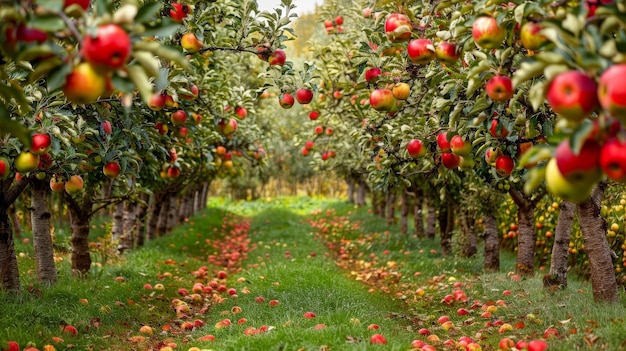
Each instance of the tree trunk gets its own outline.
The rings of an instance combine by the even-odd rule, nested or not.
[[[124,235],[124,228],[123,224],[124,214],[124,203],[119,201],[114,207],[112,218],[112,228],[111,226],[112,240],[114,242],[118,241],[118,245]]]
[[[575,213],[576,205],[570,202],[565,201],[561,201],[559,208],[559,214],[555,231],[555,237],[552,249],[550,270],[548,274],[543,277],[543,282],[544,288],[553,288],[561,286],[566,287],[567,285],[568,254],[571,231]]]
[[[434,239],[436,234],[436,225],[437,217],[436,210],[433,204],[433,200],[429,198],[426,198],[427,213],[426,216],[426,237],[430,239]]]
[[[207,205],[209,195],[210,183],[211,182],[206,182],[203,184],[202,191],[201,200],[199,209],[198,210],[200,211],[205,209]]]
[[[388,225],[391,225],[396,223],[395,212],[396,192],[388,190],[386,193],[386,200],[385,215],[386,221]]]
[[[402,234],[407,234],[408,232],[408,228],[410,201],[408,192],[405,189],[403,192],[402,190],[401,201],[401,229],[400,229]]]
[[[71,232],[71,239],[72,249],[71,258],[72,270],[76,275],[81,276],[86,275],[90,269],[92,260],[91,259],[89,247],[90,218],[92,207],[92,203],[90,198],[86,197],[80,205],[66,193],[70,212]]]
[[[15,203],[8,207],[8,213],[12,226],[12,231],[14,236],[19,239],[22,237],[22,230],[20,220],[15,207]]]
[[[158,220],[156,228],[156,233],[158,237],[164,236],[167,232],[167,215],[169,211],[170,201],[170,194],[165,192],[161,198],[160,210],[158,214]]]
[[[461,256],[466,258],[474,256],[477,252],[477,237],[475,229],[475,221],[469,211],[465,209],[461,209],[460,213],[461,241]]]
[[[175,227],[179,224],[178,220],[177,211],[179,204],[178,198],[175,193],[171,193],[169,197],[169,209],[166,214],[166,229],[165,233],[170,233],[173,229]]]
[[[31,183],[31,214],[33,241],[35,257],[36,272],[38,282],[46,286],[50,286],[55,284],[57,280],[57,272],[54,259],[54,252],[50,222],[51,214],[48,207],[48,199],[50,191],[49,183],[43,180],[34,179]]]
[[[484,227],[485,231],[484,236],[485,243],[484,250],[484,272],[497,272],[500,270],[499,247],[498,228],[497,219],[494,214],[490,213],[484,216]]]
[[[140,193],[140,201],[138,204],[137,212],[136,221],[135,225],[137,229],[137,236],[136,245],[140,247],[143,246],[146,238],[146,223],[148,207],[149,195],[146,193]]]
[[[354,204],[356,203],[355,198],[355,180],[352,176],[348,176],[346,181],[347,185],[347,198],[349,203]]]
[[[126,200],[123,204],[123,220],[122,222],[123,234],[120,238],[118,245],[118,252],[122,254],[133,249],[136,237],[137,237],[137,216],[138,206],[136,201],[130,200]]]
[[[600,215],[601,203],[606,185],[606,182],[601,182],[594,189],[590,198],[577,206],[578,214],[585,246],[585,251],[588,257],[589,263],[593,297],[596,302],[619,302],[619,292],[612,260],[615,254],[611,249],[606,238],[607,228],[606,220]]]
[[[452,201],[448,199],[444,205],[440,209],[438,217],[440,232],[440,243],[442,250],[442,254],[445,256],[450,254],[452,250],[451,243],[451,236],[454,224],[453,215],[454,217],[454,207]]]
[[[511,188],[509,192],[513,200],[518,207],[518,224],[519,228],[518,243],[518,248],[516,266],[516,273],[521,276],[526,277],[534,276],[534,259],[536,235],[534,223],[534,211],[535,207],[533,202],[522,192],[516,189]]]
[[[11,222],[8,213],[8,209],[25,189],[29,182],[29,178],[24,178],[14,183],[12,178],[8,178],[4,180],[0,179],[0,280],[0,290],[11,291],[16,291],[20,290],[20,283],[17,259],[15,252]]]
[[[423,192],[415,186],[414,196],[415,194],[415,199],[413,209],[414,221],[415,233],[418,238],[422,238],[426,236],[424,228],[423,207]]]
[[[358,184],[356,196],[356,205],[359,206],[366,206],[367,186],[365,179],[362,178],[364,177],[360,177],[359,181],[358,179]]]

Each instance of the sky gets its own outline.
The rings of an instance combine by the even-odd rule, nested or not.
[[[314,11],[316,5],[321,5],[323,2],[323,0],[293,0],[293,4],[296,6],[295,11],[297,13],[310,13]],[[281,0],[257,0],[258,6],[260,11],[267,10],[271,10],[275,8],[280,6]]]

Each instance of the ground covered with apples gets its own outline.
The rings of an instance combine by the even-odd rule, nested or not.
[[[272,199],[241,203],[212,199],[209,207],[170,234],[120,258],[112,254],[114,247],[106,233],[107,225],[95,226],[92,248],[96,257],[93,272],[82,280],[61,275],[60,283],[48,290],[27,279],[25,291],[18,295],[1,293],[0,300],[4,311],[0,320],[0,349],[19,350],[188,350],[512,350],[618,350],[626,347],[625,303],[608,306],[594,304],[588,283],[571,278],[568,288],[552,291],[544,290],[539,276],[522,280],[514,273],[514,254],[502,253],[502,273],[483,274],[481,258],[464,259],[441,255],[437,242],[399,234],[398,228],[369,213],[367,208],[355,208],[342,202],[300,197]],[[32,244],[25,240],[17,244],[20,267],[34,269]],[[69,265],[63,230],[57,230],[57,259],[58,265]]]

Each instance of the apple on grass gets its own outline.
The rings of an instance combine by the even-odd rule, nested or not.
[[[373,344],[387,344],[387,341],[385,337],[381,334],[373,334],[370,338],[370,343]]]
[[[548,85],[546,98],[555,113],[569,121],[576,122],[580,122],[588,116],[595,110],[599,103],[598,96],[604,96],[603,91],[599,89],[593,78],[583,72],[575,70],[571,70],[566,72],[558,74]]]
[[[514,92],[511,78],[507,76],[500,75],[496,75],[491,78],[486,84],[485,88],[486,92],[490,99],[494,101],[501,102],[507,101],[513,96]]]
[[[495,49],[500,47],[505,38],[507,33],[505,29],[501,28],[494,17],[488,16],[481,16],[475,20],[472,26],[472,36],[477,46],[483,49]]]
[[[120,68],[125,65],[131,55],[132,47],[130,38],[124,29],[118,25],[114,24],[104,24],[97,28],[94,35],[86,34],[81,45],[81,53],[85,60],[99,69],[106,70],[114,70]]]

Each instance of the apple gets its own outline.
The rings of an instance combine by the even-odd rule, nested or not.
[[[494,167],[495,167],[496,161],[499,156],[503,154],[500,148],[489,147],[485,152],[485,161],[490,165]]]
[[[235,112],[239,117],[241,119],[245,119],[247,116],[247,109],[244,107],[237,107],[235,108]]]
[[[462,170],[467,171],[473,169],[475,165],[475,161],[472,157],[464,156],[460,156],[460,161],[459,168]]]
[[[505,350],[503,351],[510,350],[515,344],[515,343],[512,339],[508,338],[502,338],[499,343],[499,350]]]
[[[451,150],[454,154],[461,156],[467,156],[471,154],[472,150],[472,146],[470,142],[465,141],[461,135],[454,135],[449,142]]]
[[[184,125],[187,119],[187,113],[183,110],[177,110],[171,114],[170,119],[172,123],[173,124],[178,126],[183,125]]]
[[[497,119],[493,119],[491,123],[490,129],[490,133],[494,138],[498,138],[500,139],[504,138],[508,136],[509,132]]]
[[[313,91],[310,89],[305,88],[301,88],[296,91],[296,100],[301,104],[308,104],[312,101],[313,97]]]
[[[443,152],[441,156],[441,161],[444,167],[448,168],[449,169],[453,169],[459,167],[460,163],[460,158],[458,155],[448,152]]]
[[[343,17],[341,16],[337,16],[334,21],[336,25],[341,26],[344,22]]]
[[[379,111],[389,111],[393,109],[396,103],[392,90],[384,88],[379,88],[373,90],[370,94],[370,105],[374,110]]]
[[[437,139],[437,144],[443,153],[451,152],[451,147],[450,143],[447,138],[447,132],[443,132],[438,134]]]
[[[622,121],[626,121],[626,90],[621,81],[626,73],[626,64],[622,63],[623,64],[614,64],[601,74],[598,87],[598,95],[599,101],[604,110],[608,112],[612,116]]]
[[[595,16],[595,13],[597,9],[603,5],[608,5],[612,4],[615,0],[585,0],[585,1],[584,5],[588,12],[587,14],[587,18],[589,18]]]
[[[22,151],[17,157],[14,162],[14,165],[17,171],[23,174],[36,170],[39,166],[40,156],[27,151]]]
[[[324,127],[322,126],[317,126],[314,128],[314,132],[316,135],[320,135],[324,133]]]
[[[364,18],[369,18],[371,17],[372,9],[368,7],[362,10],[362,14]]]
[[[50,151],[51,145],[51,140],[50,135],[43,133],[37,133],[33,135],[31,141],[30,152],[36,155],[41,155],[46,153]]]
[[[479,16],[474,22],[472,26],[472,35],[475,42],[478,47],[489,50],[499,48],[507,35],[507,31],[499,26],[496,19],[490,16]]]
[[[294,104],[295,101],[293,96],[289,93],[282,93],[279,97],[279,103],[282,108],[287,109],[291,108]]]
[[[174,100],[173,96],[170,95],[166,93],[162,93],[164,94],[165,102],[165,107],[169,108],[173,108],[178,107],[178,103],[175,101]]]
[[[523,350],[527,348],[528,342],[524,340],[519,340],[515,345],[515,349],[519,350]]]
[[[151,95],[151,96],[148,100],[148,106],[151,110],[156,111],[158,111],[162,110],[165,105],[165,95],[164,95],[160,93],[155,93]]]
[[[414,63],[422,65],[425,65],[432,61],[436,56],[435,52],[435,48],[431,40],[422,38],[416,39],[410,41],[407,47],[407,53],[410,60]]]
[[[167,125],[162,122],[156,122],[155,125],[155,129],[162,135],[166,135],[169,129],[169,128]]]
[[[303,147],[300,151],[302,156],[309,156],[310,152],[310,150],[309,150],[305,147]]]
[[[317,111],[311,111],[309,114],[310,121],[311,120],[317,120],[319,116],[319,112]]]
[[[101,126],[102,132],[106,135],[111,135],[112,133],[112,126],[109,120],[104,120],[101,122]]]
[[[233,118],[232,118],[227,121],[223,120],[221,120],[218,124],[221,128],[222,133],[227,136],[233,134],[237,129],[237,120]]]
[[[370,343],[373,344],[387,344],[387,340],[386,339],[383,335],[379,334],[373,334],[370,338]]]
[[[406,100],[409,98],[410,94],[410,85],[407,83],[403,82],[399,82],[399,83],[394,84],[391,90],[395,99],[400,100]]]
[[[192,54],[199,52],[203,47],[204,45],[202,41],[198,39],[194,33],[186,33],[181,37],[180,42],[181,46],[187,53]]]
[[[333,92],[333,98],[336,99],[341,99],[343,95],[342,91],[337,90]]]
[[[118,25],[114,24],[106,24],[98,27],[93,35],[86,34],[82,42],[81,54],[87,62],[100,69],[107,70],[114,70],[120,68],[125,65],[131,55],[132,47],[130,38],[124,29]]]
[[[602,177],[601,164],[601,158],[604,151],[604,147],[601,148],[597,141],[588,138],[583,144],[579,152],[575,153],[571,148],[569,140],[565,140],[560,143],[555,150],[554,158],[560,173],[567,181],[573,184],[581,184],[585,185],[597,182]],[[612,157],[618,156],[621,151],[618,147],[617,154],[610,152],[605,155]]]
[[[304,147],[305,149],[310,150],[314,148],[314,142],[310,140],[308,141],[306,141]]]
[[[424,156],[426,153],[426,149],[423,145],[422,141],[418,139],[411,139],[407,145],[407,150],[410,156],[414,158],[417,157]]]
[[[558,196],[567,201],[575,203],[580,203],[589,198],[594,187],[595,183],[585,184],[575,184],[568,181],[560,172],[555,158],[552,158],[547,164],[545,177],[547,190],[552,194]]]
[[[283,65],[286,61],[286,55],[284,51],[280,49],[276,49],[269,55],[268,59],[268,63],[271,65]]]
[[[111,179],[115,178],[120,174],[121,168],[120,164],[117,162],[111,161],[104,165],[103,170],[104,175]]]
[[[87,10],[89,8],[90,4],[90,0],[64,0],[64,9],[65,9],[74,4],[76,4],[82,8],[83,10]]]
[[[99,73],[92,65],[87,62],[82,62],[77,65],[67,76],[64,84],[62,90],[68,101],[78,105],[85,104],[89,104],[96,101],[106,90],[106,80],[105,76]]]
[[[512,157],[508,155],[502,155],[498,157],[497,158],[495,164],[496,173],[500,176],[503,177],[508,177],[512,172],[515,166],[515,163]]]
[[[529,21],[522,26],[520,30],[520,38],[523,46],[528,50],[534,51],[539,49],[543,45],[547,42],[547,38],[539,32],[544,28],[538,23]]]
[[[47,33],[35,28],[31,28],[27,27],[23,24],[20,24],[15,30],[15,42],[24,42],[29,43],[34,42],[41,43],[45,42],[48,38]]]
[[[332,128],[328,127],[327,127],[325,131],[326,135],[328,136],[332,136],[334,131]]]
[[[179,94],[179,95],[182,99],[189,100],[193,100],[197,98],[199,93],[199,89],[198,88],[195,84],[190,84],[192,85],[188,86],[188,89],[191,94],[183,93]]]
[[[598,95],[604,96],[603,91],[599,90],[594,80],[586,74],[580,71],[575,70],[571,70],[566,72],[558,74],[549,84],[547,90],[547,99],[554,112],[566,119],[573,122],[580,122],[595,110],[598,104]]]
[[[457,48],[456,44],[444,41],[439,43],[438,43],[435,49],[435,54],[437,59],[442,62],[450,64],[456,63],[460,57],[460,53],[457,52]]]
[[[626,144],[617,138],[611,138],[602,146],[599,158],[599,163],[600,167],[607,177],[618,182],[626,182]]]
[[[512,97],[514,92],[513,90],[512,81],[510,77],[501,75],[496,75],[491,78],[486,84],[485,88],[486,92],[490,99],[494,101],[501,102],[508,101]]]
[[[79,175],[72,175],[69,180],[65,183],[65,191],[69,194],[74,194],[79,192],[83,189],[84,185],[83,178]]]
[[[541,340],[533,340],[528,343],[527,348],[528,351],[544,351],[548,349],[548,345],[545,341]]]
[[[185,5],[178,3],[173,3],[171,5],[174,9],[170,9],[169,14],[170,12],[170,17],[176,22],[181,23],[187,16],[190,12],[191,11],[188,5],[184,4]]]
[[[385,22],[385,32],[387,37],[390,41],[395,43],[407,41],[411,38],[413,26],[408,16],[404,14],[398,13],[393,13],[388,16]]]
[[[0,157],[0,179],[6,179],[11,173],[11,164],[6,158]]]
[[[42,170],[44,170],[52,166],[53,162],[51,155],[48,153],[44,153],[46,154],[39,155],[39,159],[38,168]]]
[[[167,177],[170,178],[176,178],[180,176],[180,169],[176,167],[168,167],[166,173]]]
[[[382,73],[382,69],[378,67],[370,67],[372,68],[368,68],[365,72],[365,78],[368,83],[375,83],[378,78]]]

